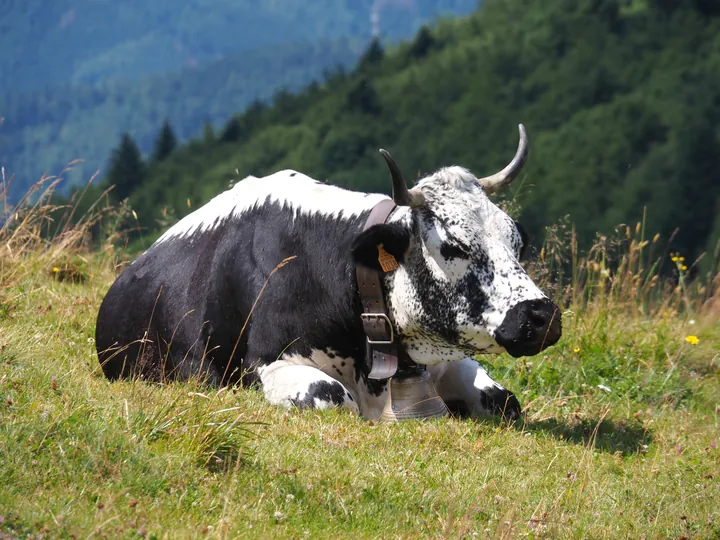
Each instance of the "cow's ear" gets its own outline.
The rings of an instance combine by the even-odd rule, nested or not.
[[[380,247],[400,264],[404,261],[404,256],[409,246],[410,240],[410,230],[398,224],[379,224],[371,227],[357,235],[353,242],[351,247],[353,258],[356,263],[378,271],[383,271],[379,260],[381,253]]]

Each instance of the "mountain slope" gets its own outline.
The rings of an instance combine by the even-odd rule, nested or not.
[[[156,0],[149,2],[138,0],[55,0],[51,3],[40,0],[15,0],[1,3],[0,11],[0,93],[24,91],[60,83],[94,83],[117,77],[130,78],[170,70],[201,65],[233,53],[291,43],[352,37],[370,38],[372,28],[371,15],[378,13],[378,28],[384,37],[408,36],[426,21],[438,15],[467,13],[476,6],[477,0],[319,0],[308,2],[295,0]]]
[[[368,61],[349,77],[337,77],[259,114],[240,116],[244,136],[235,143],[210,142],[186,147],[167,163],[152,166],[147,180],[132,199],[151,228],[164,205],[169,205],[178,216],[188,212],[187,196],[195,206],[225,187],[231,177],[265,174],[288,166],[354,189],[388,191],[389,184],[376,148],[387,147],[409,174],[455,163],[469,167],[479,175],[497,170],[511,158],[517,140],[516,123],[525,122],[531,138],[531,156],[524,176],[514,185],[523,206],[523,220],[535,231],[569,213],[585,246],[597,231],[611,232],[617,223],[640,221],[647,206],[646,229],[670,237],[675,227],[681,227],[671,247],[695,254],[705,247],[716,219],[715,208],[720,196],[720,69],[720,18],[712,6],[701,2],[676,4],[660,0],[629,6],[622,0],[566,0],[540,5],[530,0],[491,0],[476,14],[464,20],[444,23],[373,63]]]
[[[0,165],[16,176],[12,193],[16,198],[44,173],[56,174],[71,160],[85,160],[68,178],[71,183],[80,183],[105,165],[105,159],[123,131],[130,132],[147,152],[161,120],[167,117],[183,140],[200,133],[204,122],[215,124],[257,99],[268,99],[280,88],[295,90],[321,76],[324,70],[351,66],[368,43],[373,27],[389,39],[410,35],[420,24],[441,14],[468,13],[478,0],[356,0],[305,2],[298,0],[194,0],[141,2],[134,0],[119,3],[106,0],[59,0],[51,5],[37,0],[0,3],[0,130]],[[374,12],[380,19],[371,21]]]

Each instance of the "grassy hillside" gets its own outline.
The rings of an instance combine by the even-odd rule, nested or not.
[[[83,217],[84,226],[63,228],[50,243],[40,239],[50,207],[41,202],[34,210],[23,210],[0,230],[0,489],[0,535],[209,538],[262,537],[472,537],[585,538],[662,537],[714,538],[720,535],[720,427],[718,420],[720,397],[720,275],[713,287],[685,282],[684,261],[677,259],[678,285],[661,280],[642,261],[661,245],[643,240],[640,225],[624,228],[613,242],[622,248],[619,267],[605,267],[607,246],[598,245],[589,258],[574,259],[572,277],[562,281],[555,265],[576,253],[556,228],[540,259],[528,264],[537,281],[563,304],[564,335],[560,343],[535,357],[514,359],[506,355],[482,357],[494,377],[516,393],[524,406],[525,418],[513,424],[456,419],[381,426],[341,412],[285,411],[267,404],[256,390],[239,388],[212,389],[193,384],[150,385],[139,381],[109,383],[102,375],[94,351],[94,321],[101,298],[127,258],[112,248],[118,209],[104,207]],[[87,225],[99,219],[105,224],[101,252],[87,252]]]
[[[377,148],[387,147],[410,176],[454,163],[467,166],[479,175],[496,170],[509,161],[517,141],[516,123],[526,124],[532,144],[526,174],[513,186],[522,204],[522,221],[534,232],[568,214],[584,247],[589,246],[598,230],[608,235],[617,225],[645,218],[648,228],[673,241],[672,248],[694,257],[704,250],[713,251],[720,234],[720,74],[720,15],[714,3],[606,0],[563,0],[549,4],[527,0],[492,0],[467,19],[445,22],[385,54],[369,55],[355,71],[284,98],[265,111],[252,110],[235,118],[242,131],[234,141],[198,142],[179,150],[174,158],[150,168],[147,179],[131,200],[145,226],[152,228],[167,206],[179,217],[198,205],[226,187],[232,178],[269,173],[287,167],[354,189],[385,191],[390,188]]]

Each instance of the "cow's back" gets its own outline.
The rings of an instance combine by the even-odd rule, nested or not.
[[[199,374],[213,383],[251,373],[254,365],[271,362],[285,352],[307,353],[315,348],[341,350],[349,357],[365,352],[356,350],[365,341],[355,313],[359,308],[349,247],[376,198],[323,185],[290,170],[271,176],[265,185],[254,178],[242,182],[179,222],[122,272],[107,294],[100,308],[96,329],[97,351],[106,376],[113,378],[135,374],[154,380],[169,376],[185,379]]]

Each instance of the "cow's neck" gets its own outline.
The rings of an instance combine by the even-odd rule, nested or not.
[[[420,369],[411,359],[402,345],[399,335],[389,314],[385,298],[386,293],[381,272],[357,265],[356,272],[358,289],[363,309],[361,317],[367,342],[366,351],[366,361],[369,373],[368,377],[372,379],[386,379],[395,375],[404,376],[415,372]],[[386,223],[388,218],[397,206],[392,200],[388,199],[380,202],[373,208],[363,228],[368,229],[374,225]]]

